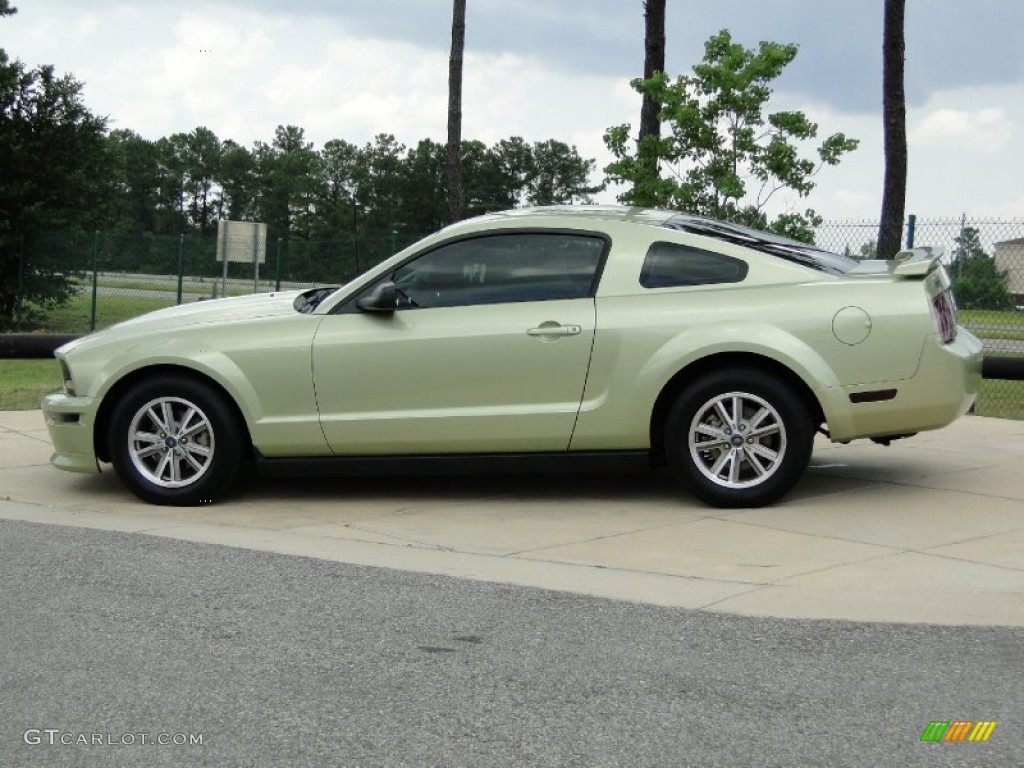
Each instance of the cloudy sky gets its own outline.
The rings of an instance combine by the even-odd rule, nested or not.
[[[408,145],[426,137],[445,140],[451,2],[447,0],[15,0],[18,14],[0,21],[0,46],[29,65],[48,63],[84,82],[86,104],[117,126],[154,138],[207,125],[222,139],[270,141],[277,124],[300,125],[318,148],[334,137],[363,145],[378,133],[391,133]],[[1024,3],[1019,0],[907,0],[907,84],[910,161],[907,211],[924,217],[1024,218],[1024,44]],[[642,67],[642,0],[468,0],[463,135],[489,143],[515,134],[533,140],[556,138],[573,144],[603,167],[609,159],[601,138],[607,126],[638,120],[639,98],[627,85]],[[882,175],[881,54],[883,0],[716,0],[667,0],[667,68],[671,75],[689,70],[703,55],[703,41],[723,27],[748,48],[763,40],[798,43],[800,54],[776,83],[772,109],[802,109],[820,125],[822,135],[840,130],[861,140],[861,147],[837,168],[823,170],[810,200],[777,199],[777,210],[813,206],[828,219],[877,219]]]

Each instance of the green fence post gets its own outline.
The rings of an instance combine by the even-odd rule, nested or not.
[[[92,259],[92,293],[90,323],[90,332],[95,331],[96,321],[97,300],[98,290],[98,257],[100,233],[98,230],[94,232],[94,237]]]
[[[280,291],[282,272],[282,256],[283,238],[279,237],[277,241],[276,264],[276,268],[275,291]]]
[[[26,238],[23,232],[20,239],[20,247],[18,257],[18,263],[17,286],[15,300],[15,331],[21,331],[21,305],[23,300],[24,284],[24,274],[26,243]]]
[[[179,238],[178,261],[178,270],[177,293],[176,302],[179,306],[182,302],[183,284],[184,260],[184,233]]]
[[[907,235],[907,249],[914,249],[916,224],[916,215],[911,214],[908,216]]]

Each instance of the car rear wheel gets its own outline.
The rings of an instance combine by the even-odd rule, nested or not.
[[[781,381],[755,369],[737,368],[717,371],[700,378],[681,393],[669,413],[665,434],[666,456],[673,471],[699,499],[717,507],[756,507],[772,503],[789,491],[801,477],[811,456],[814,428],[806,407],[799,397]]]
[[[156,504],[186,506],[213,502],[230,490],[241,470],[244,432],[233,409],[218,392],[190,378],[175,376],[145,381],[137,385],[123,397],[113,413],[109,435],[109,448],[111,460],[120,479],[133,492],[145,501]]]

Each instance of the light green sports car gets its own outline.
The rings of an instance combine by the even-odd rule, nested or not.
[[[153,504],[189,505],[216,500],[228,492],[248,463],[266,472],[358,473],[573,468],[635,462],[668,466],[694,495],[713,505],[732,507],[771,504],[793,487],[807,466],[816,430],[839,442],[868,437],[883,442],[946,425],[970,409],[980,378],[982,346],[958,325],[948,277],[933,249],[905,250],[892,262],[860,262],[766,233],[673,212],[632,208],[559,206],[516,210],[479,217],[442,229],[343,286],[207,301],[153,312],[65,345],[57,351],[65,385],[42,401],[59,468],[94,473],[107,461],[131,491]]]

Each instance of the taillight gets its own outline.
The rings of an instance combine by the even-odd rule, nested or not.
[[[947,289],[932,299],[932,307],[943,343],[950,343],[956,338],[957,328],[956,306],[951,290]]]

